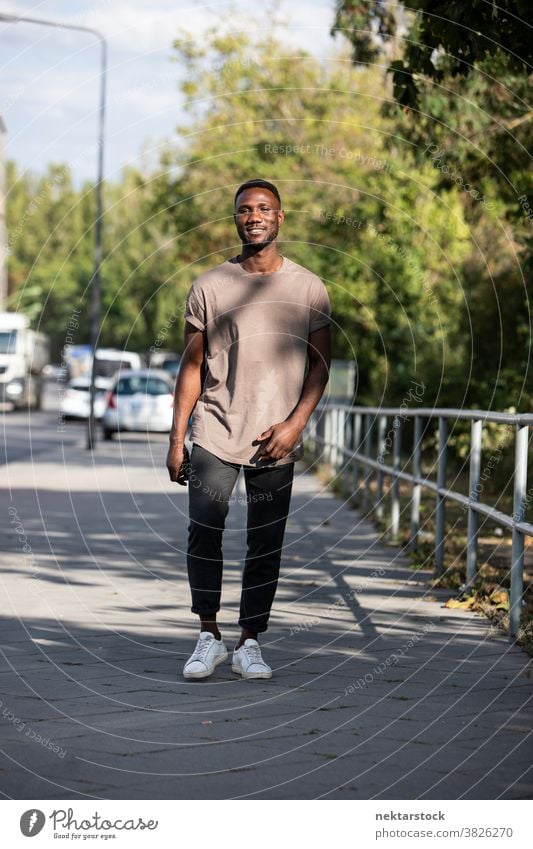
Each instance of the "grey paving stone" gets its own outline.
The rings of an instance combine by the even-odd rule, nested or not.
[[[484,617],[441,607],[449,594],[429,588],[429,572],[413,572],[404,553],[384,544],[371,525],[302,470],[296,480],[281,577],[270,627],[261,642],[276,674],[270,682],[241,682],[225,664],[208,682],[185,682],[180,671],[196,640],[197,624],[191,613],[185,563],[187,495],[166,479],[163,444],[153,445],[153,458],[146,459],[142,442],[101,445],[91,461],[73,445],[45,456],[35,485],[35,469],[28,463],[13,464],[13,498],[32,549],[33,565],[22,557],[18,541],[9,537],[0,568],[9,603],[0,617],[0,791],[11,798],[367,799],[372,798],[531,798],[532,670],[528,656],[497,634]],[[224,549],[226,558],[221,627],[229,649],[236,639],[241,570],[245,543],[244,506],[236,503],[230,512]],[[391,664],[403,646],[417,632],[424,634]],[[63,758],[46,747],[46,740],[65,749]],[[16,723],[32,731],[27,738]]]

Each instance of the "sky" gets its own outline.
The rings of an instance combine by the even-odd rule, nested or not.
[[[156,162],[160,146],[176,137],[175,128],[183,118],[181,94],[178,89],[180,66],[172,60],[172,39],[187,32],[197,39],[221,15],[227,29],[242,29],[250,25],[251,8],[254,22],[263,18],[265,28],[269,19],[266,9],[240,0],[193,4],[187,0],[46,0],[41,2],[0,0],[0,12],[61,21],[101,30],[109,45],[105,158],[105,177],[117,180],[124,165]],[[25,171],[43,172],[49,162],[69,163],[76,183],[95,177],[100,55],[98,41],[90,34],[65,31],[21,22],[13,24],[0,21],[0,114],[6,126],[5,155]],[[278,13],[283,20],[286,43],[304,48],[318,57],[332,56],[336,45],[329,33],[334,17],[334,0],[281,0]]]

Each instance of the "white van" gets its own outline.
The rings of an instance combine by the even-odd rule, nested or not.
[[[115,349],[96,348],[95,365],[95,381],[98,377],[98,385],[110,388],[113,382],[114,377],[118,371],[129,370],[138,370],[142,368],[141,356],[137,353]]]
[[[110,348],[97,348],[95,360],[95,377],[100,388],[110,388],[113,378],[117,371],[127,369],[138,369],[142,367],[141,357],[138,353]],[[63,379],[69,381],[76,379],[90,379],[93,362],[92,350],[89,345],[67,345],[63,353],[65,371]]]

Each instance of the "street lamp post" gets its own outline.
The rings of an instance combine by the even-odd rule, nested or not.
[[[97,178],[95,190],[96,213],[94,227],[94,268],[91,280],[90,339],[93,355],[90,384],[90,408],[87,432],[87,448],[93,451],[95,440],[95,421],[94,410],[95,388],[95,357],[99,334],[100,324],[101,302],[100,274],[102,258],[102,224],[103,204],[102,199],[104,156],[104,143],[106,92],[107,54],[107,41],[99,31],[92,28],[72,24],[31,17],[0,13],[0,21],[5,21],[9,23],[17,23],[22,22],[55,28],[71,30],[89,33],[99,39],[101,50],[101,62],[98,133]]]

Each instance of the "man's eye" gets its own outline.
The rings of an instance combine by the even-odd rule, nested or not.
[[[246,209],[242,210],[238,210],[237,215],[245,215],[249,214],[252,210]],[[259,211],[268,213],[272,211],[272,208],[266,207],[258,207]]]

